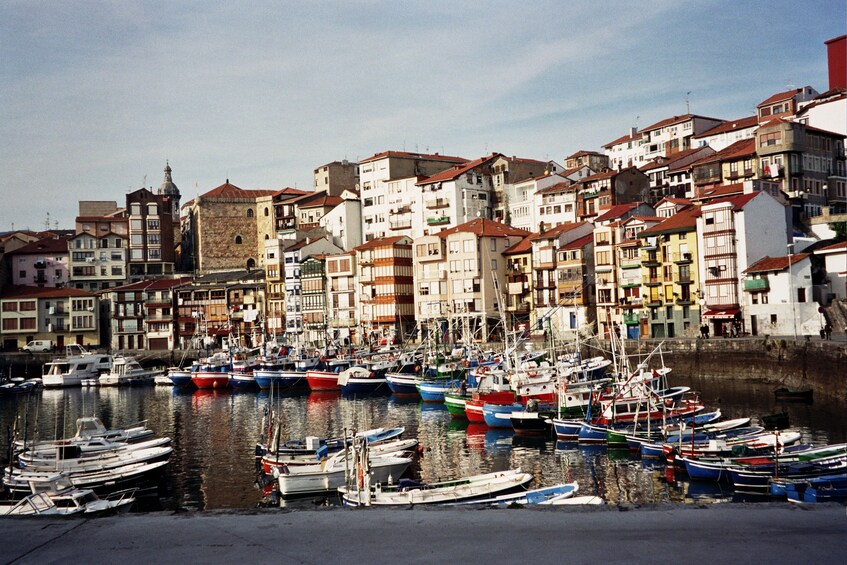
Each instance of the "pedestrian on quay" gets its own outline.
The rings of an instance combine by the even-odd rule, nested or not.
[[[830,323],[827,323],[824,328],[824,329],[826,340],[831,340],[832,326]]]

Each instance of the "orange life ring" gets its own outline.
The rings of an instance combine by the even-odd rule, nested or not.
[[[489,370],[490,369],[486,366],[484,366],[479,368],[479,373],[482,374],[487,374]]]
[[[529,371],[527,374],[528,376],[532,378],[537,376],[537,372],[533,371]]]

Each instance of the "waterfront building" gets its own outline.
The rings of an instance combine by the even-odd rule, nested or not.
[[[697,267],[699,252],[697,245],[697,218],[701,209],[696,206],[689,206],[678,211],[665,220],[639,231],[636,235],[640,243],[642,298],[643,309],[633,308],[624,319],[628,336],[633,337],[633,326],[639,326],[641,335],[652,337],[696,337],[699,333],[701,321],[699,277]]]
[[[610,170],[586,177],[577,183],[577,197],[580,220],[586,220],[598,216],[618,205],[639,202],[646,202],[649,197],[649,177],[635,167],[631,167],[620,171]]]
[[[177,314],[175,288],[188,283],[189,278],[177,279],[158,278],[141,281],[119,286],[100,293],[100,301],[107,313],[108,325],[104,324],[108,333],[102,342],[117,351],[128,350],[171,350],[180,346],[177,336],[176,318]]]
[[[385,343],[402,342],[415,331],[415,301],[412,240],[405,236],[392,236],[370,240],[355,248],[357,276],[358,302],[358,319],[360,327],[359,344],[372,346]]]
[[[362,202],[362,240],[366,242],[373,239],[399,235],[418,235],[391,232],[391,219],[396,224],[405,227],[397,229],[410,229],[406,225],[412,223],[412,202],[419,189],[410,190],[411,180],[393,185],[393,191],[389,194],[384,184],[403,179],[413,179],[415,184],[420,180],[456,166],[466,163],[467,159],[445,155],[398,151],[385,151],[359,161],[359,192]],[[394,207],[395,213],[389,212]]]
[[[717,152],[722,150],[739,141],[746,139],[752,139],[755,135],[755,131],[759,124],[757,115],[755,115],[733,120],[728,120],[712,128],[692,137],[692,144],[699,147],[708,146]]]
[[[847,203],[843,196],[839,201],[836,195],[837,187],[843,187],[847,181],[845,169],[844,135],[819,129],[778,117],[760,125],[756,135],[757,152],[759,159],[759,177],[774,184],[775,188],[789,195],[793,204],[801,208],[806,217],[821,215],[821,208],[837,200],[843,204]],[[834,188],[831,195],[829,187]]]
[[[68,285],[69,277],[69,260],[68,241],[67,237],[55,235],[33,241],[5,254],[5,258],[9,263],[12,274],[12,284],[22,286],[47,287],[64,287]]]
[[[285,331],[285,288],[284,249],[284,241],[279,238],[272,238],[264,241],[264,259],[266,276],[265,283],[266,310],[265,315],[265,330],[268,335],[281,338]]]
[[[546,329],[537,325],[540,319],[550,320],[548,326],[559,336],[563,336],[566,330],[575,328],[570,324],[579,322],[578,314],[581,305],[574,304],[574,288],[570,290],[571,296],[567,297],[568,289],[560,289],[560,276],[564,267],[559,265],[560,251],[567,245],[592,234],[594,227],[589,221],[563,224],[530,237],[532,254],[533,309],[530,314],[530,323],[537,331]],[[574,281],[562,286],[572,287]],[[584,283],[580,278],[578,284],[581,288]]]
[[[230,183],[228,179],[225,183],[199,196],[187,204],[190,228],[190,232],[186,234],[191,243],[189,247],[194,254],[194,265],[196,270],[201,273],[242,269],[251,269],[259,266],[259,258],[264,248],[259,246],[259,241],[263,241],[271,221],[270,205],[264,202],[261,211],[257,213],[257,199],[264,196],[273,196],[278,191],[262,190],[244,190]],[[260,222],[258,216],[267,219]]]
[[[174,240],[175,234],[172,195],[156,194],[146,188],[141,188],[126,195],[126,211],[128,224],[127,277],[130,282],[152,277],[170,276],[174,273],[176,258],[175,244]],[[174,197],[178,198],[178,191]]]
[[[530,327],[531,323],[530,315],[534,310],[533,298],[534,294],[532,252],[532,236],[537,234],[530,234],[515,244],[508,248],[502,253],[506,262],[505,277],[505,286],[501,291],[505,304],[509,329],[514,330],[520,330]]]
[[[578,219],[577,189],[575,184],[568,179],[535,191],[532,207],[535,211],[538,227],[552,228],[565,223],[576,223]]]
[[[596,319],[599,325],[607,330],[612,327],[612,313],[619,317],[623,313],[615,311],[620,308],[620,291],[616,279],[618,271],[616,250],[620,232],[617,228],[620,222],[635,215],[644,216],[653,216],[654,210],[646,203],[629,203],[615,206],[594,219],[594,229],[593,258],[594,272],[589,274],[593,277],[593,288],[595,295],[594,303],[597,309]],[[634,291],[629,290],[631,297]]]
[[[297,230],[301,232],[308,232],[320,228],[320,220],[330,211],[343,202],[342,198],[338,196],[331,196],[324,192],[319,192],[304,196],[298,199]]]
[[[779,256],[784,253],[789,240],[790,212],[787,207],[762,190],[720,198],[702,203],[697,221],[698,268],[704,300],[702,317],[711,325],[711,333],[716,336],[725,334],[727,323],[744,321],[742,309],[744,299],[741,278],[744,271],[756,261],[766,256]]]
[[[18,350],[32,340],[51,340],[58,350],[66,345],[79,344],[87,347],[100,345],[97,296],[89,292],[73,288],[67,288],[6,285],[0,298],[0,337],[5,350]]]
[[[592,334],[596,328],[596,312],[594,286],[594,256],[593,249],[594,245],[593,232],[588,235],[563,243],[557,251],[557,282],[558,298],[561,311],[559,317],[560,325],[563,329],[559,339],[567,338],[566,333],[579,331],[583,334]]]
[[[285,298],[285,331],[290,339],[296,339],[303,330],[301,263],[305,258],[315,254],[331,254],[343,252],[326,237],[314,239],[308,237],[302,240],[287,245],[282,249]]]
[[[492,218],[492,164],[498,157],[497,153],[492,155],[471,161],[428,177],[417,183],[423,195],[424,218],[426,225],[425,234],[432,235],[467,222],[475,218]]]
[[[341,202],[322,216],[319,221],[319,226],[337,247],[346,250],[350,250],[362,243],[361,222],[361,202],[357,194],[353,191],[343,191],[340,197]]]
[[[720,151],[706,156],[691,164],[693,184],[693,195],[702,196],[712,189],[730,184],[735,184],[755,180],[758,176],[756,164],[757,159],[755,138],[741,140],[727,147]],[[773,194],[778,191],[778,187],[768,190]]]
[[[763,257],[744,270],[744,325],[752,335],[786,335],[790,336],[817,335],[823,326],[821,315],[818,311],[818,305],[813,299],[811,254],[803,252],[786,256],[773,257],[767,256]]]
[[[610,168],[620,170],[634,166],[640,167],[657,157],[666,157],[699,146],[692,138],[720,124],[725,120],[689,114],[664,119],[640,130],[631,127],[630,133],[603,146],[610,159]]]
[[[76,234],[68,241],[69,255],[70,284],[75,288],[93,291],[104,290],[125,284],[128,279],[127,263],[128,221],[122,209],[118,209],[115,202],[92,203],[80,201],[80,215],[76,219]],[[108,215],[89,215],[97,211],[106,212]],[[97,204],[105,205],[101,210]]]
[[[306,342],[321,346],[327,345],[328,338],[328,309],[327,298],[328,290],[326,266],[326,256],[322,254],[315,254],[304,258],[301,264],[301,294],[303,326],[303,335]]]
[[[498,153],[492,153],[493,159],[490,164],[490,170],[492,191],[490,203],[491,214],[486,217],[514,225],[514,223],[510,217],[510,209],[518,199],[514,189],[517,184],[529,179],[558,174],[564,171],[564,167],[553,161],[542,161],[514,156],[509,157]]]
[[[475,339],[485,341],[492,339],[489,333],[500,320],[501,299],[498,295],[497,288],[503,291],[507,259],[503,253],[526,237],[530,233],[486,218],[478,218],[439,233],[416,239],[414,243],[414,268],[415,280],[414,295],[415,315],[419,334],[422,338],[435,331],[440,339]]]
[[[690,183],[686,182],[687,178],[679,175],[670,175],[671,171],[689,171],[692,164],[704,158],[714,155],[715,151],[708,146],[692,148],[675,154],[669,157],[658,157],[639,169],[649,177],[649,202],[654,203],[667,196],[680,198],[685,196],[690,188]]]
[[[357,191],[359,178],[358,171],[358,164],[345,159],[341,161],[334,161],[321,166],[314,170],[314,186],[313,190],[316,192],[325,192],[331,196],[340,196],[346,191]]]
[[[546,226],[561,223],[564,216],[562,205],[558,203],[550,203],[541,207],[537,206],[539,192],[554,186],[564,184],[565,178],[557,174],[548,174],[516,183],[506,192],[508,205],[507,215],[509,226],[530,231],[539,229],[542,224]],[[548,224],[541,219],[542,215],[550,222]],[[576,216],[572,212],[571,216]]]
[[[274,228],[278,238],[294,240],[296,232],[298,213],[298,202],[301,197],[310,195],[310,192],[288,187],[276,192],[271,195],[271,201],[273,209]]]
[[[815,255],[823,257],[824,261],[824,268],[827,275],[828,296],[826,302],[828,303],[834,300],[843,300],[847,299],[847,242],[843,241],[814,250]]]
[[[360,333],[357,322],[356,301],[357,284],[356,277],[356,252],[350,252],[325,255],[328,292],[327,304],[329,333],[330,337],[338,343],[348,344],[359,342]]]

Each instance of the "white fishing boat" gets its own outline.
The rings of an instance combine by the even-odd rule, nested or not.
[[[0,502],[0,516],[25,516],[40,515],[63,516],[82,514],[90,515],[95,514],[127,512],[134,502],[135,489],[130,489],[116,493],[106,499],[101,499],[90,489],[83,489],[77,488],[65,477],[60,475],[47,482],[32,484],[33,493],[17,502]]]

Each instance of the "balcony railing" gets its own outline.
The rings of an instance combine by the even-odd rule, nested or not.
[[[673,261],[678,264],[686,264],[692,262],[692,253],[673,253]]]
[[[629,325],[636,325],[640,323],[639,314],[632,312],[628,312],[623,314],[623,320],[624,324]]]
[[[428,225],[437,225],[442,224],[449,223],[450,219],[448,216],[437,216],[435,217],[428,217],[426,220]]]
[[[762,278],[748,279],[744,281],[744,290],[749,292],[753,292],[770,291],[769,280],[766,276]]]
[[[432,198],[425,200],[425,206],[428,208],[443,208],[449,206],[449,201],[444,198]]]

